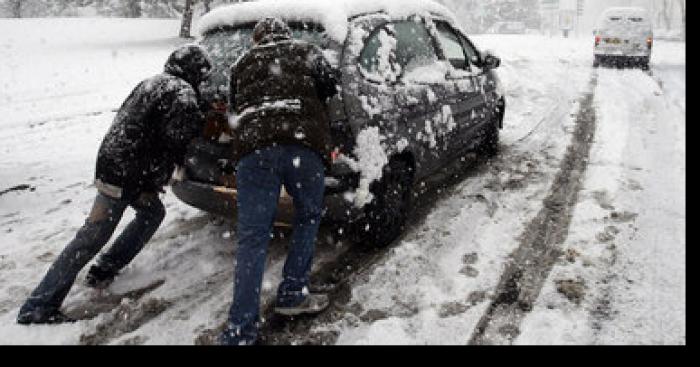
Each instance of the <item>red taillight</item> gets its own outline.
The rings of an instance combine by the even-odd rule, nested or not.
[[[206,121],[203,133],[203,136],[208,139],[217,140],[224,134],[232,135],[226,114],[228,106],[225,102],[215,102],[210,105],[210,109],[206,113]]]
[[[647,40],[647,45],[649,49],[651,49],[653,45],[653,39],[652,37],[648,37]]]
[[[595,46],[598,46],[599,45],[601,41],[601,37],[599,36],[595,36]]]
[[[226,113],[227,111],[228,106],[227,103],[219,101],[217,102],[213,102],[211,105],[213,110],[220,113]]]
[[[335,150],[331,152],[331,161],[334,162],[338,159],[340,155],[340,151],[339,149],[335,149]]]

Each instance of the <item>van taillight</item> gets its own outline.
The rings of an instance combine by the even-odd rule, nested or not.
[[[647,40],[647,45],[649,49],[651,49],[653,45],[653,39],[652,37],[648,37]]]
[[[595,46],[599,46],[599,45],[601,41],[601,37],[599,36],[595,36]]]

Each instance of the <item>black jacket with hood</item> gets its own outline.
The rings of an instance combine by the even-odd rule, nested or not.
[[[327,100],[337,94],[338,77],[318,47],[304,41],[292,40],[289,28],[282,22],[272,17],[259,23],[254,32],[256,45],[239,59],[231,68],[230,97],[229,103],[235,114],[233,121],[234,140],[233,145],[235,161],[258,149],[277,144],[296,144],[305,146],[320,154],[328,167],[330,163],[330,154],[333,148],[330,133],[330,125],[327,110]]]
[[[96,183],[99,188],[109,187],[111,195],[129,201],[134,200],[143,192],[158,192],[167,184],[173,173],[174,167],[182,164],[189,142],[202,132],[204,118],[198,104],[199,97],[198,86],[211,70],[212,64],[205,51],[196,45],[187,45],[172,53],[165,66],[165,72],[143,81],[132,91],[119,110],[99,149],[96,167]]]

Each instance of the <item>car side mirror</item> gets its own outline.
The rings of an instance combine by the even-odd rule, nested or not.
[[[489,70],[498,68],[501,64],[501,59],[498,57],[494,55],[490,54],[486,54],[483,60],[483,67]]]

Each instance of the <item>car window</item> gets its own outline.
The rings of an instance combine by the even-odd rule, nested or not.
[[[470,40],[464,36],[460,34],[460,38],[464,47],[464,50],[467,56],[470,65],[479,65],[481,60],[480,55],[476,48],[475,48]]]
[[[430,36],[423,23],[419,21],[410,20],[386,24],[376,29],[367,40],[360,56],[360,66],[370,78],[378,78],[388,81],[396,81],[399,75],[433,64],[437,61],[437,55]]]
[[[371,78],[389,81],[395,81],[400,73],[399,65],[396,61],[396,40],[391,33],[393,33],[386,27],[380,27],[373,32],[366,42],[363,50],[360,55],[360,65]]]
[[[437,60],[437,55],[431,37],[422,22],[416,21],[395,22],[394,27],[397,40],[397,60],[402,67],[408,72],[414,69],[429,65],[433,63]]]
[[[444,22],[437,22],[436,24],[441,45],[445,54],[445,56],[452,66],[458,69],[468,69],[467,57],[463,47],[462,46],[459,38],[455,32]]]
[[[201,45],[208,51],[213,63],[213,71],[208,79],[203,84],[201,88],[202,94],[209,98],[215,98],[213,95],[220,95],[216,98],[221,98],[222,95],[226,95],[229,87],[230,67],[235,61],[252,47],[252,36],[254,24],[235,28],[226,28],[205,34],[201,41]],[[292,36],[296,39],[302,39],[323,48],[325,40],[325,34],[323,29],[319,26],[311,24],[301,23],[290,23],[290,27],[292,31]]]

